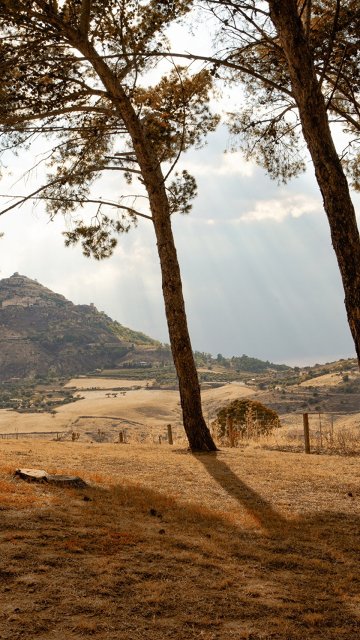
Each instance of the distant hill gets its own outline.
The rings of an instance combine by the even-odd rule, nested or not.
[[[47,375],[71,375],[88,372],[100,368],[114,368],[129,357],[133,360],[137,351],[139,360],[143,359],[144,349],[157,351],[161,344],[144,334],[124,327],[96,309],[94,305],[75,305],[63,296],[22,275],[16,273],[9,278],[0,280],[0,380]]]
[[[9,278],[0,280],[0,382],[16,379],[56,376],[96,373],[104,369],[104,374],[116,374],[119,368],[124,375],[150,376],[176,386],[176,375],[169,346],[163,345],[144,334],[123,326],[98,310],[94,305],[75,305],[67,299],[25,276],[15,273]],[[273,363],[244,355],[225,359],[220,353],[215,357],[208,353],[195,351],[195,358],[202,382],[224,382],[238,379],[244,381],[246,375],[255,375],[257,384],[295,384],[302,375],[301,380],[332,372],[347,370],[349,366],[358,369],[356,360],[343,361],[310,367],[303,370]]]

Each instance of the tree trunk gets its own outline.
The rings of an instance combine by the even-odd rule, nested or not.
[[[89,43],[83,41],[75,43],[79,49],[91,63],[108,92],[109,96],[113,103],[130,136],[148,195],[156,237],[162,277],[162,287],[171,348],[178,379],[184,427],[192,451],[213,451],[217,450],[202,413],[200,389],[187,323],[180,271],[171,224],[169,205],[160,163],[152,148],[151,138],[147,138],[146,131],[125,92],[114,74]]]
[[[163,182],[162,172],[158,166],[157,175],[151,184],[149,179],[147,185],[154,225],[161,268],[163,294],[172,352],[178,378],[184,427],[188,438],[191,450],[196,451],[212,451],[216,448],[202,413],[200,389],[187,323],[180,271],[172,230],[168,202]]]
[[[298,14],[296,0],[268,0],[270,15],[286,57],[294,98],[298,106],[302,129],[313,163],[318,184],[323,198],[324,208],[328,218],[333,246],[335,251],[341,275],[345,294],[345,305],[349,324],[354,342],[359,364],[360,364],[360,241],[354,208],[350,195],[347,180],[334,144],[328,120],[325,102],[316,74],[311,53],[301,21]]]

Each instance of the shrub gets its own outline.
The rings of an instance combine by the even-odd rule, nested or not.
[[[261,435],[268,435],[273,429],[281,426],[278,414],[259,402],[246,399],[239,399],[233,401],[218,411],[216,420],[213,424],[214,430],[220,440],[225,444],[230,444],[230,446],[236,446],[241,440],[255,438]]]

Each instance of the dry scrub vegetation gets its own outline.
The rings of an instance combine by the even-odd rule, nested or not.
[[[1,574],[0,640],[78,640],[90,637],[96,640],[192,640],[258,640],[355,639],[360,633],[360,577],[358,572],[360,508],[359,468],[357,459],[275,452],[252,448],[224,450],[216,454],[194,455],[176,447],[60,442],[2,440],[0,444]],[[62,489],[44,484],[28,484],[12,476],[17,467],[43,468],[50,472],[79,474],[92,485],[86,490]]]

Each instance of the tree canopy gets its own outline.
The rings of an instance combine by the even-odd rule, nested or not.
[[[207,0],[206,7],[216,18],[218,26],[213,72],[228,83],[239,82],[244,90],[244,98],[241,105],[235,105],[228,117],[235,147],[240,146],[248,158],[253,158],[275,179],[285,181],[305,170],[304,145],[297,102],[292,87],[284,49],[271,17],[269,2],[258,3],[253,0],[235,3],[224,0]],[[354,188],[359,188],[359,173],[360,89],[358,69],[360,60],[360,12],[356,0],[333,0],[327,3],[320,0],[298,0],[297,7],[331,123],[340,126],[346,135],[342,157],[343,164]]]
[[[219,26],[217,47],[222,47],[220,56],[211,59],[214,75],[221,75],[230,82],[241,81],[246,89],[244,105],[230,113],[230,129],[247,157],[253,157],[272,177],[285,182],[305,169],[303,153],[305,146],[310,154],[329,224],[332,242],[337,259],[345,294],[345,304],[350,328],[360,364],[360,237],[345,171],[354,187],[359,188],[359,170],[360,90],[358,70],[360,55],[359,27],[360,23],[360,9],[354,0],[334,0],[325,3],[320,0],[270,0],[260,3],[253,0],[234,2],[226,0],[207,0],[206,7],[217,19]],[[335,147],[331,124],[340,125],[347,137],[346,147],[340,153]]]
[[[208,102],[212,79],[207,70],[192,74],[170,61],[170,71],[158,68],[153,56],[158,49],[167,47],[166,27],[187,13],[192,3],[187,0],[172,2],[113,0],[100,1],[94,0],[5,0],[0,3],[0,68],[2,76],[0,119],[2,151],[25,149],[40,135],[50,143],[44,158],[48,173],[46,182],[2,211],[6,211],[29,199],[44,199],[51,217],[61,212],[71,221],[72,227],[66,234],[67,245],[81,241],[84,253],[99,259],[111,255],[117,241],[117,234],[128,230],[141,217],[151,220],[154,227],[162,275],[164,301],[171,346],[178,377],[184,424],[192,449],[215,449],[201,412],[200,392],[187,324],[179,267],[171,226],[171,215],[176,212],[187,213],[191,207],[190,201],[197,191],[195,181],[187,171],[172,175],[181,152],[201,142],[203,136],[217,126],[218,118],[210,113]],[[128,183],[133,181],[135,194],[121,193],[123,182],[119,180],[119,194],[117,199],[92,198],[91,187],[101,172],[112,170],[122,173]],[[137,206],[145,198],[149,204],[145,208]],[[91,220],[84,215],[91,206]]]
[[[135,175],[144,182],[129,128],[103,79],[105,71],[118,85],[117,89],[131,105],[159,163],[168,163],[167,192],[171,213],[188,213],[196,190],[195,180],[185,171],[170,178],[178,156],[192,145],[200,144],[203,136],[217,125],[218,118],[210,113],[208,102],[211,80],[209,72],[203,70],[191,76],[185,68],[173,65],[156,83],[148,84],[156,64],[151,56],[158,46],[167,47],[167,42],[164,32],[169,23],[181,17],[188,11],[190,3],[185,1],[160,5],[155,2],[62,2],[19,2],[5,1],[0,4],[1,35],[0,66],[2,77],[0,116],[1,128],[1,153],[28,146],[41,134],[49,140],[50,148],[43,161],[48,170],[47,181],[29,197],[45,199],[50,214],[75,214],[66,242],[71,243],[81,240],[85,254],[100,258],[110,255],[116,244],[116,233],[128,231],[139,217],[151,217],[151,212],[136,209],[139,195],[143,197],[144,192],[136,180],[134,195],[119,194],[116,200],[91,201],[91,186],[103,171],[121,171],[129,183]],[[95,214],[89,226],[81,218],[79,206],[92,205]]]

